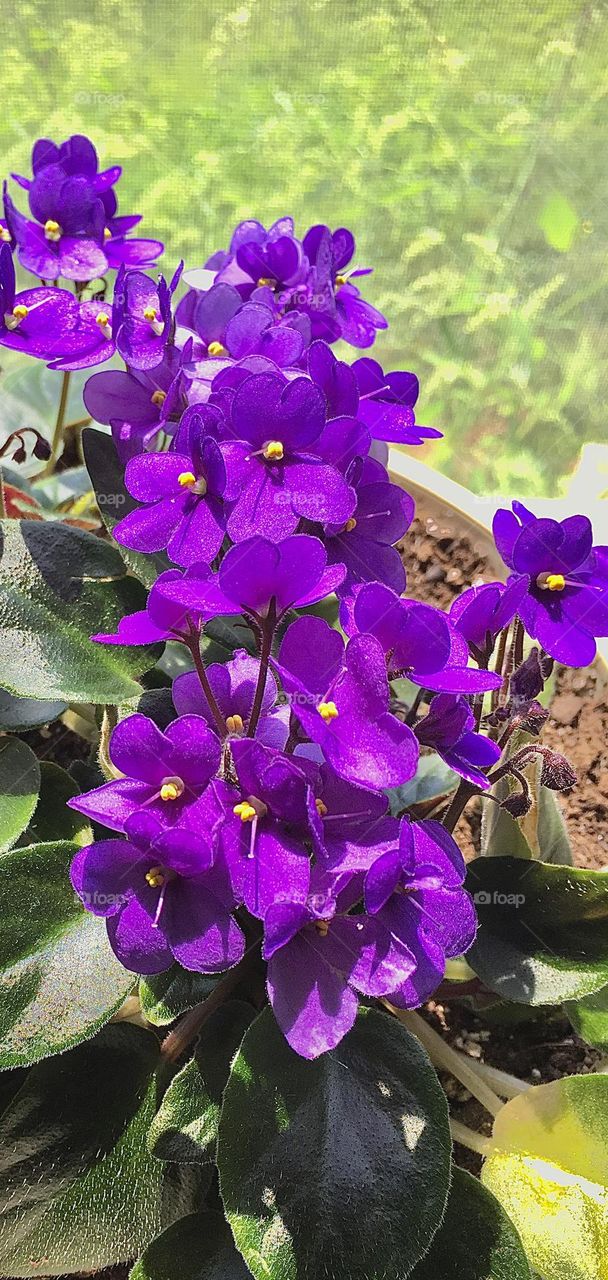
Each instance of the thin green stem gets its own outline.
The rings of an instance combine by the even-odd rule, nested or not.
[[[488,1157],[491,1153],[493,1149],[492,1141],[489,1137],[474,1131],[460,1122],[450,1117],[450,1129],[453,1141],[478,1154],[484,1157]]]
[[[418,1014],[411,1010],[402,1010],[394,1008],[389,999],[382,1001],[407,1029],[413,1033],[426,1050],[435,1066],[448,1072],[463,1084],[490,1114],[496,1116],[505,1104],[501,1099],[480,1076],[477,1070],[477,1064],[470,1058],[454,1049]]]
[[[70,383],[70,371],[65,371],[62,375],[62,380],[60,396],[51,445],[51,454],[48,462],[42,474],[46,477],[53,474],[59,457],[63,435]]]

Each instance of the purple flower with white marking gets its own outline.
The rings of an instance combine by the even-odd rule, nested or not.
[[[140,370],[153,368],[162,361],[170,335],[172,326],[171,300],[182,271],[180,265],[168,285],[162,275],[156,283],[142,271],[126,271],[117,278],[114,303],[120,306],[121,317],[117,335],[117,347],[124,360],[131,368]]]
[[[205,835],[180,827],[162,828],[151,813],[137,813],[126,824],[127,840],[101,840],[79,851],[71,864],[71,883],[89,911],[105,917],[110,945],[124,967],[138,973],[151,974],[167,970],[176,959],[185,969],[208,973],[220,972],[236,964],[244,952],[245,940],[232,914],[234,902],[229,876],[221,861],[214,863],[211,845]]]
[[[575,667],[583,667],[593,662],[596,652],[595,636],[608,636],[608,547],[593,547],[592,525],[587,517],[578,514],[561,521],[535,517],[522,503],[514,502],[512,512],[502,508],[496,514],[493,525],[494,538],[502,559],[516,575],[528,574],[530,582],[528,593],[518,605],[518,612],[529,635],[540,643],[546,651],[559,662]]]

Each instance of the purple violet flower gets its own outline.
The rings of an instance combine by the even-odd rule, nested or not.
[[[246,737],[260,671],[260,661],[240,648],[229,662],[209,665],[206,669],[209,684],[217,704],[224,718],[229,738]],[[269,747],[284,749],[289,730],[289,708],[284,704],[277,704],[277,686],[273,673],[268,671],[266,677],[261,706],[261,712],[256,731],[256,740]],[[178,715],[195,714],[203,717],[216,732],[215,721],[202,690],[198,675],[194,672],[186,672],[175,679],[172,690],[173,701]]]
[[[133,549],[150,553],[166,548],[171,561],[183,566],[199,563],[209,564],[220,549],[224,538],[224,512],[222,498],[226,482],[225,466],[218,444],[201,430],[200,434],[190,433],[191,452],[145,453],[130,459],[125,469],[125,485],[135,499],[146,505],[130,513],[114,527],[113,533],[118,543]]]
[[[168,346],[162,361],[151,370],[107,370],[92,375],[85,384],[83,396],[87,411],[97,422],[110,425],[120,458],[123,463],[143,449],[157,434],[161,428],[169,429],[169,415],[180,413],[184,399],[182,390],[183,378],[182,355],[174,346]]]
[[[204,718],[198,715],[184,715],[173,721],[163,733],[149,717],[136,713],[119,722],[111,734],[108,754],[113,765],[122,776],[86,793],[80,794],[67,802],[71,807],[113,830],[125,831],[127,819],[144,808],[162,826],[193,825],[198,814],[202,831],[206,830],[203,820],[208,818],[209,807],[197,804],[214,778],[220,763],[221,749],[217,734],[213,732]],[[211,806],[219,793],[215,791],[209,802]]]
[[[276,623],[288,609],[314,604],[335,590],[343,579],[344,569],[342,565],[327,566],[327,553],[319,539],[305,535],[294,535],[276,543],[257,536],[229,549],[222,561],[218,573],[214,574],[201,565],[195,566],[182,577],[163,580],[162,591],[167,599],[206,618],[219,614],[232,615],[244,613],[262,622],[272,614]]]
[[[464,637],[477,661],[487,661],[492,652],[496,638],[501,630],[509,625],[519,608],[521,602],[529,587],[529,577],[525,575],[513,576],[508,585],[498,582],[486,583],[468,589],[453,601],[449,611],[449,619]]]
[[[405,589],[406,577],[401,557],[394,545],[405,533],[413,520],[415,508],[412,498],[398,486],[390,482],[385,468],[371,458],[355,459],[347,473],[347,479],[355,491],[357,503],[353,514],[343,526],[327,525],[324,536],[330,563],[343,563],[346,568],[346,577],[338,592],[342,596],[350,595],[356,586],[364,582],[377,581],[385,584],[399,594]]]
[[[288,629],[283,639],[276,665],[294,715],[310,739],[320,746],[327,761],[340,776],[351,782],[379,790],[399,785],[415,775],[418,757],[418,746],[412,730],[388,711],[390,697],[383,652],[378,641],[371,635],[358,635],[345,646],[341,635],[320,618],[309,616],[297,619]]]
[[[419,720],[414,730],[420,744],[434,748],[449,767],[473,784],[485,790],[491,786],[484,772],[498,761],[502,749],[490,739],[474,730],[475,719],[469,703],[464,697],[440,692],[432,699],[427,715]]]
[[[320,224],[310,228],[304,237],[303,248],[311,269],[305,287],[299,286],[295,292],[294,304],[311,316],[313,337],[334,341],[339,337],[354,346],[364,348],[371,346],[375,340],[377,329],[387,329],[388,323],[383,315],[361,297],[358,288],[350,282],[354,277],[370,274],[371,268],[346,269],[355,251],[354,237],[348,229],[341,228],[332,233],[328,227]]]
[[[91,191],[88,182],[69,178],[64,181],[65,190],[61,190],[59,205],[70,225],[76,225],[88,217],[87,232],[69,233],[56,218],[48,218],[44,225],[28,220],[15,206],[4,183],[4,208],[7,225],[18,252],[20,265],[42,280],[54,281],[61,277],[71,280],[88,281],[102,276],[107,269],[107,260],[101,246],[103,238],[103,204]]]
[[[233,541],[240,542],[257,532],[277,541],[294,531],[300,519],[343,524],[352,516],[356,501],[354,492],[336,467],[323,461],[321,439],[325,423],[324,401],[320,390],[307,378],[286,379],[277,370],[276,374],[252,374],[236,390],[232,398],[230,432],[233,439],[222,444],[227,470],[226,499],[233,502],[226,529]]]
[[[186,969],[207,973],[221,972],[239,962],[246,942],[231,913],[234,902],[228,874],[221,861],[214,863],[208,838],[180,827],[162,828],[151,813],[136,813],[127,823],[127,840],[101,840],[79,851],[72,863],[71,882],[89,911],[106,918],[109,941],[117,957],[127,969],[150,975],[168,969],[175,959]]]
[[[67,290],[50,287],[42,287],[15,292],[16,279],[13,259],[9,243],[3,242],[0,246],[0,345],[42,359],[50,360],[60,355],[69,345],[72,334],[78,322],[78,302]]]
[[[442,438],[442,432],[416,423],[414,409],[419,393],[419,380],[413,373],[402,371],[384,373],[381,364],[368,357],[362,357],[353,363],[352,372],[356,378],[360,397],[358,415],[368,427],[373,438],[408,446],[419,445],[428,439]]]
[[[194,619],[197,615],[192,606],[185,607],[179,602],[164,596],[164,590],[167,585],[181,580],[181,575],[178,569],[172,569],[160,574],[150,591],[145,609],[124,616],[119,622],[117,633],[98,633],[91,636],[92,640],[96,642],[121,645],[151,645],[171,639],[188,642],[197,631]]]
[[[117,345],[119,352],[130,368],[140,370],[151,369],[160,363],[163,358],[172,327],[171,299],[179,281],[182,268],[181,264],[168,284],[161,275],[157,284],[143,272],[134,270],[125,272],[116,279],[115,302],[119,302],[121,314],[117,337]]]
[[[536,517],[520,502],[512,502],[513,511],[502,509],[496,513],[493,525],[494,538],[502,559],[516,575],[529,574],[530,584],[528,593],[518,605],[518,612],[529,635],[538,641],[551,656],[565,665],[583,667],[593,662],[596,652],[595,637],[608,635],[608,548],[593,546],[592,525],[587,517],[578,514],[561,521]]]

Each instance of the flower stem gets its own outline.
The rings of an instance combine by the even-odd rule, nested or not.
[[[450,1130],[452,1135],[453,1141],[480,1155],[486,1157],[491,1153],[493,1146],[491,1139],[487,1136],[478,1133],[472,1130],[460,1122],[450,1117]]]
[[[200,641],[198,632],[189,637],[185,642],[191,654],[200,683],[222,740],[226,737],[227,731],[226,723],[212,690],[202,657],[200,650]]]
[[[502,1097],[513,1099],[528,1091],[532,1086],[528,1083],[500,1069],[483,1062],[475,1062],[475,1069],[484,1080]]]
[[[161,1045],[161,1055],[166,1061],[175,1062],[179,1059],[199,1033],[203,1025],[209,1018],[225,1001],[244,976],[253,966],[259,955],[259,939],[256,940],[243,955],[241,960],[220,979],[211,994],[202,1002],[186,1013],[176,1027],[167,1036]]]
[[[448,808],[442,820],[442,824],[448,832],[452,833],[456,825],[469,800],[480,791],[479,789],[463,779],[460,783]]]
[[[496,1116],[504,1104],[502,1100],[481,1077],[472,1059],[454,1049],[418,1014],[410,1010],[399,1010],[390,1005],[390,1000],[382,1001],[402,1023],[409,1030],[416,1036],[427,1051],[434,1065],[448,1072],[462,1083],[490,1114]]]
[[[254,737],[259,722],[268,673],[268,669],[276,618],[274,608],[263,622],[260,656],[260,665],[252,709],[248,727],[248,737]]]
[[[63,434],[68,398],[70,379],[70,371],[63,371],[60,396],[52,440],[50,458],[42,474],[45,477],[53,474],[59,457]]]

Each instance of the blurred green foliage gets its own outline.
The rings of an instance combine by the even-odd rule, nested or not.
[[[606,258],[608,209],[605,149],[608,9],[606,2],[503,0],[492,4],[462,0],[202,0],[96,0],[95,5],[59,0],[51,8],[40,0],[4,1],[2,146],[5,170],[27,171],[31,140],[41,133],[58,139],[80,130],[93,136],[104,162],[123,162],[122,212],[143,211],[145,232],[166,239],[168,271],[181,255],[194,266],[225,242],[232,225],[245,216],[268,220],[293,209],[300,230],[317,220],[350,225],[358,235],[358,262],[376,266],[365,292],[391,319],[375,350],[383,362],[416,369],[422,381],[420,420],[445,430],[446,440],[426,449],[426,459],[474,489],[556,494],[587,440],[606,440],[607,339]]]

